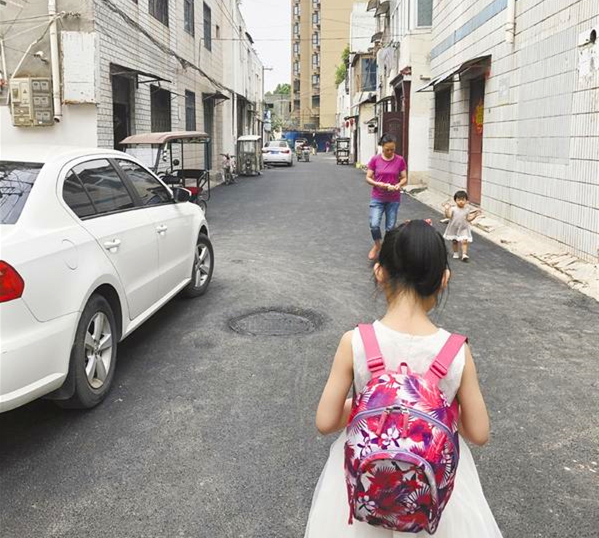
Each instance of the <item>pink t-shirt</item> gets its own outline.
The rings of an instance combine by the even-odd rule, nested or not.
[[[379,154],[371,158],[368,164],[368,169],[374,171],[374,177],[377,182],[386,183],[393,185],[397,185],[400,180],[400,173],[406,170],[406,164],[402,156],[396,155],[389,161],[385,160],[381,154]],[[392,192],[373,187],[371,197],[379,201],[388,202],[400,202],[400,191],[394,191]]]

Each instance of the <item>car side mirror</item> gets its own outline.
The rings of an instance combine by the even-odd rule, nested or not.
[[[173,187],[172,189],[174,201],[177,203],[189,202],[191,198],[191,192],[185,188],[179,187]]]

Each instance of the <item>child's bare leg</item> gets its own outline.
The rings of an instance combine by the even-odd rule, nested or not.
[[[468,254],[468,241],[463,241],[462,244],[462,260],[466,261],[469,259]]]
[[[458,259],[459,258],[458,249],[458,242],[457,240],[453,240],[452,243],[453,257],[454,259]]]

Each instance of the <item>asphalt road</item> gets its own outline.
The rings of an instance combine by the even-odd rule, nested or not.
[[[0,416],[0,536],[8,538],[67,537],[302,538],[313,490],[334,438],[317,435],[313,416],[340,335],[360,322],[373,320],[384,312],[383,297],[376,296],[366,256],[370,246],[367,218],[368,191],[358,170],[335,165],[329,156],[320,156],[290,169],[267,170],[262,176],[214,190],[208,209],[216,255],[216,271],[208,295],[194,300],[175,299],[120,346],[115,385],[104,404],[90,412],[63,411],[42,400]],[[433,318],[445,328],[469,335],[492,419],[493,436],[487,447],[473,450],[487,497],[506,538],[553,537],[598,537],[599,522],[599,356],[599,305],[477,235],[470,264],[454,263],[449,297]],[[251,311],[277,308],[306,311],[319,328],[311,334],[290,337],[241,335],[230,330],[228,321]],[[400,210],[400,219],[440,216],[406,196]]]

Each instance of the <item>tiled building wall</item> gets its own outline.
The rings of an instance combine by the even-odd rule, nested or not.
[[[161,82],[160,87],[176,93],[176,59],[162,52],[117,12],[111,9],[102,1],[96,0],[94,21],[98,35],[99,72],[98,123],[98,146],[112,148],[114,144],[113,135],[113,107],[110,65],[112,63],[128,68],[158,75],[173,82],[169,83]],[[177,8],[176,0],[169,0],[169,13],[171,22],[168,28],[149,14],[148,0],[140,0],[136,3],[132,2],[111,1],[128,16],[168,48],[177,50],[177,28],[174,15]],[[135,91],[133,132],[151,132],[151,84],[140,84]],[[179,126],[178,108],[172,105],[172,126]]]
[[[216,80],[223,80],[223,42],[215,38],[215,27],[221,28],[229,21],[222,21],[225,16],[215,0],[207,3],[212,9],[212,51],[208,50],[204,44],[203,2],[195,1],[195,36],[191,35],[183,29],[184,20],[183,3],[176,0],[169,0],[169,27],[164,25],[149,13],[148,0],[139,0],[138,3],[113,1],[133,22],[127,20],[120,14],[111,9],[102,1],[96,0],[95,24],[99,35],[100,96],[98,100],[98,146],[103,147],[113,147],[113,129],[112,90],[110,72],[111,63],[157,75],[171,82],[160,82],[160,87],[171,91],[171,121],[173,130],[185,129],[185,90],[192,91],[196,96],[196,128],[204,131],[203,94],[214,93],[215,87],[200,73],[191,67],[184,68],[175,57],[154,44],[137,29],[136,23],[147,31],[165,47],[201,69]],[[151,128],[151,86],[158,86],[158,82],[140,84],[135,92],[133,132],[149,132]],[[213,163],[218,164],[216,157],[223,151],[222,144],[224,123],[222,118],[224,107],[231,104],[215,106],[214,117]],[[140,82],[148,78],[140,76]]]
[[[492,55],[490,71],[486,81],[483,151],[482,208],[488,213],[564,244],[574,253],[593,260],[599,247],[599,45],[579,46],[580,35],[599,27],[599,17],[596,0],[518,0],[515,44],[505,43],[506,0],[464,2],[441,0],[435,4],[431,60],[432,76],[437,76],[471,59],[488,54]],[[467,185],[469,118],[469,81],[461,80],[453,84],[451,111],[450,152],[444,153],[431,151],[430,186],[449,195]],[[430,148],[434,139],[434,111],[432,115]],[[588,61],[589,55],[595,55],[595,63]]]

